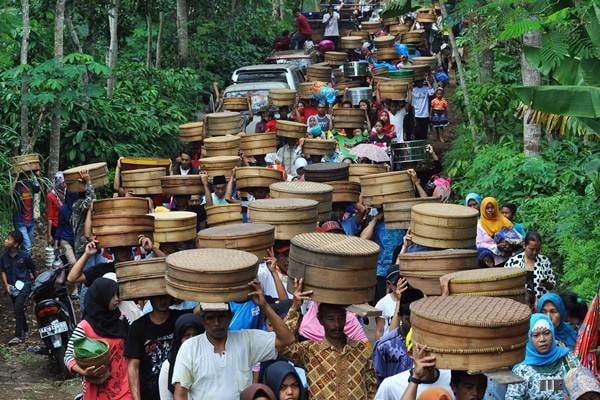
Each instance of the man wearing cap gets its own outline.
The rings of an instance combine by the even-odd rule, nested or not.
[[[226,304],[204,305],[200,318],[207,332],[189,339],[182,344],[175,363],[172,381],[175,387],[174,400],[198,400],[205,399],[238,400],[241,391],[252,383],[252,368],[256,363],[276,358],[279,351],[293,343],[295,339],[293,334],[285,325],[280,317],[267,303],[259,283],[256,279],[248,284],[252,291],[248,295],[260,308],[272,325],[274,332],[267,332],[251,329],[236,331],[228,331],[232,315]]]
[[[207,206],[205,207],[226,205],[231,202],[231,197],[233,189],[233,178],[230,179],[229,183],[224,175],[220,175],[215,177],[214,175],[212,185],[214,191],[210,192],[207,179],[203,179],[203,183],[205,190],[205,197],[204,204]],[[235,167],[232,171],[232,177],[235,172]]]
[[[399,266],[396,263],[388,267],[385,280],[386,280],[386,290],[387,294],[376,303],[375,307],[382,312],[381,316],[377,317],[376,327],[375,340],[379,340],[384,334],[388,332],[388,328],[391,321],[395,314],[396,306],[397,302],[400,300],[397,296],[396,291],[397,284],[400,278]]]

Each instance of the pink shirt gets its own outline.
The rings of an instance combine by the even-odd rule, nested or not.
[[[483,228],[478,221],[477,226],[476,247],[490,250],[494,255],[494,264],[497,265],[507,260],[507,258],[501,255],[500,251],[498,250],[497,245],[495,241]]]
[[[324,329],[318,320],[317,315],[319,303],[313,301],[307,312],[304,316],[300,325],[299,332],[304,337],[313,341],[322,341],[325,336]],[[367,342],[368,340],[361,323],[358,320],[354,314],[348,311],[346,317],[346,322],[344,331],[348,338],[357,341]]]

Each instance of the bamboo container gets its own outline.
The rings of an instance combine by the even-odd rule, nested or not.
[[[435,23],[437,19],[437,17],[433,8],[431,7],[423,7],[425,8],[420,8],[417,10],[416,17],[417,22],[422,23]]]
[[[214,136],[237,135],[242,129],[242,118],[240,112],[219,112],[217,113],[213,113],[207,114],[205,118],[206,124],[204,131],[204,135],[206,138]]]
[[[291,121],[277,120],[277,136],[289,138],[294,139],[298,139],[302,138],[306,136],[307,127],[306,124],[299,123]]]
[[[218,136],[207,138],[205,139],[203,144],[206,151],[206,157],[229,156],[238,156],[239,154],[241,138],[239,135],[227,135],[223,136]]]
[[[332,199],[332,203],[358,203],[360,196],[361,188],[359,183],[345,180],[341,180],[339,181],[329,181],[325,183],[333,187]],[[387,221],[387,214],[386,219]]]
[[[418,198],[413,198],[393,201],[384,203],[383,207],[385,218],[385,225],[386,229],[407,229],[410,227],[411,209],[415,204],[430,203],[440,203],[440,199],[432,197],[422,197]]]
[[[420,290],[427,295],[435,296],[439,296],[442,292],[440,284],[440,278],[446,274],[459,271],[468,270],[473,270],[478,268],[478,252],[475,250],[469,250],[449,249],[445,250],[428,251],[411,253],[404,253],[400,255],[397,261],[402,272],[402,276],[406,278],[410,285]],[[387,220],[388,216],[384,214]]]
[[[374,55],[376,59],[381,60],[395,60],[401,57],[394,47],[381,47],[383,48],[378,48]]]
[[[275,183],[270,186],[270,195],[272,199],[311,199],[318,202],[318,221],[327,221],[330,219],[332,210],[332,196],[333,188],[330,186],[322,183],[293,181],[294,182],[281,182]]]
[[[420,64],[414,64],[409,66],[405,66],[401,69],[407,69],[414,70],[415,72],[414,76],[414,80],[425,80],[430,72],[432,68],[428,65]]]
[[[102,163],[97,163],[85,165],[68,169],[63,172],[65,183],[67,185],[67,189],[72,192],[84,192],[85,190],[86,184],[80,180],[80,171],[87,170],[91,179],[91,183],[94,188],[99,188],[108,184],[108,176],[107,178],[108,171],[106,162],[100,162]]]
[[[304,279],[304,290],[312,290],[314,301],[335,304],[361,304],[372,300],[376,283],[377,260],[380,248],[376,243],[356,237],[332,233],[305,233],[295,236],[291,241],[288,272],[290,278]],[[293,279],[288,279],[288,291],[293,288]]]
[[[92,215],[97,217],[106,216],[117,218],[121,216],[139,216],[137,215],[145,216],[149,211],[149,203],[146,198],[136,197],[119,197],[115,198],[111,198],[96,200],[94,200],[92,205],[93,213]]]
[[[181,141],[189,142],[193,142],[202,141],[204,137],[204,122],[188,122],[190,123],[183,124],[179,126],[179,130],[180,134],[179,136]]]
[[[137,195],[147,195],[162,194],[161,178],[165,176],[165,169],[161,167],[149,168],[125,171],[121,171],[121,186],[125,192],[131,192]]]
[[[326,182],[331,180],[342,181],[347,180],[349,176],[349,168],[347,163],[316,163],[308,165],[304,169],[305,172],[304,176],[306,181],[317,182]]]
[[[189,195],[204,194],[204,187],[200,175],[171,175],[162,177],[161,180],[162,193],[166,195]]]
[[[404,24],[395,24],[389,26],[389,33],[394,36],[397,36],[401,34],[409,31],[409,26]]]
[[[320,155],[323,156],[327,155],[331,153],[335,150],[337,141],[333,140],[314,139],[306,138],[303,144],[303,150],[304,154],[312,156],[316,156]]]
[[[235,204],[222,205],[210,206],[205,208],[207,216],[207,225],[211,227],[223,225],[242,223],[242,213],[241,205],[238,203]]]
[[[298,92],[300,99],[306,100],[312,98],[313,93],[312,89],[315,82],[311,81],[312,82],[303,82],[299,84],[299,92]]]
[[[233,224],[204,229],[198,232],[197,239],[198,248],[220,248],[240,250],[249,252],[254,254],[261,260],[268,255],[268,250],[274,245],[275,237],[275,227],[268,224],[246,223]]]
[[[307,67],[306,81],[316,81],[327,82],[331,81],[332,68],[326,64],[312,64]]]
[[[398,24],[399,22],[399,21],[398,17],[392,17],[390,18],[383,18],[382,21],[383,25],[387,27]]]
[[[269,188],[271,184],[283,181],[283,171],[264,167],[239,167],[235,173],[236,185],[238,189]]]
[[[245,97],[225,97],[223,100],[223,109],[230,111],[248,111],[248,99]]]
[[[371,34],[369,31],[365,30],[359,30],[357,31],[351,31],[348,36],[352,36],[361,38],[362,42],[367,41],[371,39]]]
[[[437,65],[437,61],[438,61],[436,56],[422,56],[418,57],[413,57],[412,60],[413,64],[418,65],[427,65],[432,69],[436,67]]]
[[[411,304],[412,343],[423,345],[436,357],[436,368],[445,369],[475,371],[489,371],[513,366],[523,360],[525,353],[525,346],[528,340],[529,321],[531,313],[529,308],[525,305],[509,299],[482,297],[448,296],[446,297],[427,297]]]
[[[385,165],[375,164],[349,164],[349,181],[360,183],[360,177],[366,175],[370,175],[384,173],[387,171]]]
[[[280,198],[278,199],[271,199],[257,200],[253,201],[248,204],[248,216],[251,223],[269,224],[275,226],[275,231],[274,235],[276,240],[289,240],[301,233],[312,232],[316,229],[318,214],[318,201],[302,198]]]
[[[525,303],[526,285],[526,270],[519,268],[485,268],[483,269],[474,269],[467,271],[456,272],[447,274],[442,278],[449,282],[449,291],[451,295],[464,296],[497,297],[507,297],[520,302]]]
[[[196,229],[197,217],[196,213],[187,211],[173,211],[169,212],[148,214],[154,216],[154,241],[161,243],[171,243],[182,242],[195,239],[197,234]]]
[[[424,41],[425,37],[425,31],[423,30],[415,30],[411,31],[402,33],[401,39],[402,43],[413,44],[420,44]]]
[[[246,156],[263,155],[276,152],[277,150],[278,139],[276,134],[272,133],[258,133],[254,134],[240,134],[240,149]]]
[[[167,295],[165,280],[166,264],[164,256],[159,258],[152,258],[136,261],[121,262],[115,264],[115,269],[119,286],[119,299],[124,300],[147,299],[154,296]]]
[[[169,174],[171,170],[172,163],[170,159],[157,158],[149,157],[120,157],[119,160],[121,167],[121,171],[127,171],[141,169],[156,168],[160,167],[165,170],[165,174]]]
[[[176,298],[212,303],[235,301],[246,301],[249,290],[248,282],[256,278],[258,270],[258,258],[253,254],[238,250],[206,248],[180,251],[172,254],[167,257],[166,287],[167,293]]]
[[[377,84],[382,99],[391,100],[406,100],[410,85],[406,82],[402,80],[390,80],[388,81],[380,82]]]
[[[386,202],[411,198],[415,197],[414,188],[411,179],[407,172],[403,171],[397,171],[378,174],[361,176],[360,181],[362,192],[363,203],[367,206],[379,206]]]
[[[350,88],[354,88],[361,87],[362,83],[360,80],[344,80],[344,81],[334,84],[333,88],[338,91],[337,95],[339,96],[337,97],[344,96],[346,90]]]
[[[385,35],[383,36],[379,36],[374,38],[373,41],[374,45],[379,49],[382,48],[392,47],[395,41],[395,37],[391,35]]]
[[[359,36],[347,36],[341,38],[341,47],[344,49],[348,49],[352,50],[361,47],[363,42],[363,38]],[[354,35],[357,32],[353,32]]]
[[[475,247],[475,241],[478,216],[478,211],[466,206],[451,204],[419,204],[412,207],[411,212],[411,223],[410,227],[412,234],[414,243],[430,247],[442,249],[449,248],[470,248]]]
[[[388,68],[384,66],[385,67],[380,67],[374,68],[371,72],[373,77],[374,76],[385,77],[389,77],[389,72]]]
[[[358,128],[362,128],[366,120],[366,115],[365,111],[359,108],[334,108],[333,111],[332,120],[334,128],[348,128],[353,129]]]
[[[348,55],[346,52],[332,51],[328,51],[324,53],[324,61],[330,65],[338,66],[348,61]]]
[[[95,385],[100,385],[109,379],[111,375],[110,368],[110,360],[111,354],[110,347],[109,343],[104,340],[100,339],[93,339],[105,343],[107,350],[103,353],[94,357],[84,358],[80,358],[76,356],[75,351],[73,354],[76,362],[78,366],[84,370],[91,367],[98,368],[102,366],[106,367],[104,372],[98,376],[90,376],[86,377],[87,381]]]
[[[200,165],[208,174],[209,178],[213,178],[216,176],[224,176],[229,177],[233,168],[241,165],[241,160],[239,156],[217,156],[215,157],[211,157],[201,158],[199,161]]]
[[[377,33],[379,31],[383,28],[383,23],[380,21],[375,21],[373,22],[367,21],[361,23],[361,29],[363,29],[367,31],[371,34]]]
[[[92,233],[98,241],[98,245],[103,248],[114,247],[122,247],[135,246],[139,245],[139,235],[144,235],[152,238],[154,227],[154,218],[149,215],[125,216],[120,216],[116,219],[114,215],[92,215]]]
[[[291,89],[280,88],[282,89],[269,89],[269,98],[271,102],[274,106],[290,106],[294,104],[296,96],[296,91]]]
[[[11,157],[11,166],[10,171],[12,175],[17,175],[22,172],[32,172],[40,170],[40,160],[38,154],[26,154],[22,155]]]

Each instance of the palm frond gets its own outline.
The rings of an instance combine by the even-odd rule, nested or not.
[[[500,33],[499,38],[501,40],[507,40],[514,39],[522,37],[525,33],[536,30],[540,29],[542,27],[542,23],[536,19],[524,19],[510,24],[505,26],[503,31]]]

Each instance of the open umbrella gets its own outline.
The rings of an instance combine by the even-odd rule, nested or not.
[[[578,332],[578,337],[574,349],[574,353],[579,359],[583,367],[591,370],[596,376],[600,378],[598,367],[598,362],[596,353],[598,344],[598,332],[599,310],[599,296],[596,294],[580,328]]]
[[[386,162],[391,160],[385,148],[377,146],[373,144],[358,144],[351,149],[350,153],[360,158],[367,158],[375,162]]]

